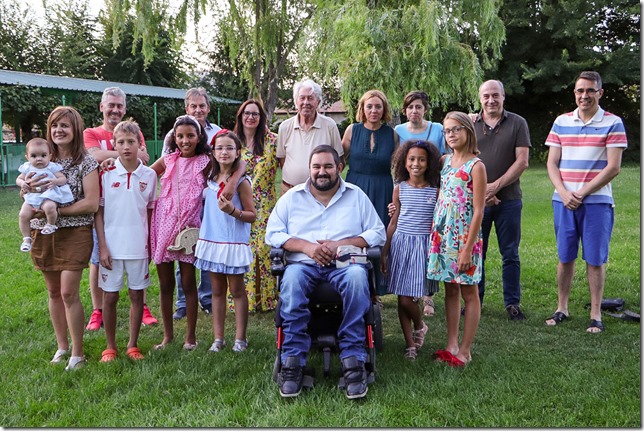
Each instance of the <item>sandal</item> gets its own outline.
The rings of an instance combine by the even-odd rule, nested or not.
[[[434,303],[432,297],[424,297],[423,302],[424,306],[423,313],[424,316],[433,316],[435,312],[435,308]]]
[[[192,351],[196,349],[198,344],[197,342],[193,343],[189,343],[187,342],[183,344],[183,349],[187,351]]]
[[[236,339],[234,345],[232,349],[233,352],[242,352],[246,350],[248,346],[248,344],[247,340],[244,340]]]
[[[139,360],[144,359],[144,355],[143,355],[138,347],[132,347],[127,349],[126,354],[130,359],[135,360]]]
[[[49,224],[45,224],[41,231],[41,234],[46,235],[52,234],[59,228],[55,225]]]
[[[64,362],[66,356],[68,355],[69,351],[64,349],[58,349],[50,362],[51,363],[59,363]]]
[[[411,360],[413,360],[412,361],[417,359],[417,351],[416,347],[409,347],[405,349],[404,359],[405,358]]]
[[[29,252],[31,249],[32,245],[32,241],[31,237],[24,237],[20,247],[20,251],[23,252]]]
[[[85,366],[86,361],[84,356],[71,356],[69,360],[68,364],[65,368],[66,371],[76,370]]]
[[[435,359],[436,362],[449,362],[454,357],[452,353],[446,350],[438,350],[432,355]]]
[[[225,340],[223,339],[215,339],[214,343],[210,347],[209,351],[215,353],[220,352],[226,345]]]
[[[115,360],[117,356],[118,353],[116,349],[107,349],[102,352],[102,356],[100,360],[100,362],[105,363],[111,362]]]
[[[451,355],[453,356],[448,361],[444,361],[450,366],[456,368],[462,368],[466,367],[467,363],[459,359],[455,356]]]
[[[412,335],[413,341],[415,344],[415,348],[418,350],[423,346],[425,337],[428,331],[428,326],[423,322],[422,321],[423,325],[421,329],[412,331]]]
[[[605,330],[605,326],[603,324],[601,320],[590,319],[590,323],[588,327],[587,326],[586,332],[594,334],[603,332]],[[599,329],[596,331],[592,331],[590,330],[594,328],[595,328]]]
[[[546,323],[547,326],[557,326],[558,325],[564,321],[568,319],[568,316],[564,313],[560,311],[556,311],[552,316],[546,319]],[[555,324],[549,325],[547,322],[548,320],[552,320]]]

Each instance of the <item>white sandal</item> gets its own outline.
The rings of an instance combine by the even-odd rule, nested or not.
[[[232,347],[233,352],[242,352],[246,350],[248,346],[248,344],[247,340],[236,339],[233,348]]]
[[[50,362],[53,363],[59,363],[64,362],[64,357],[69,354],[68,350],[62,349],[58,349]]]
[[[423,310],[423,315],[426,316],[433,316],[435,312],[435,308],[433,300],[431,297],[425,297],[423,300],[424,309]]]
[[[69,360],[68,364],[65,368],[66,371],[76,370],[85,366],[86,361],[84,356],[71,356]]]
[[[49,224],[47,224],[42,228],[41,233],[42,234],[47,235],[52,234],[59,228],[55,225]]]
[[[225,340],[223,339],[215,339],[214,343],[210,347],[209,351],[215,353],[220,352],[226,345]]]
[[[31,249],[32,245],[32,241],[31,237],[25,237],[24,236],[23,241],[20,247],[20,251],[25,252],[29,252]]]

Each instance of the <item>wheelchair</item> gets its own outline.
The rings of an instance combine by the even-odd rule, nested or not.
[[[321,282],[309,298],[309,308],[311,315],[307,330],[311,340],[311,350],[321,350],[323,357],[323,371],[324,377],[329,377],[331,368],[331,354],[339,352],[337,333],[343,317],[343,304],[340,294],[333,290],[329,283]],[[381,310],[375,299],[376,295],[376,283],[374,261],[380,257],[380,247],[368,247],[367,252],[367,263],[370,298],[370,307],[365,315],[366,333],[365,345],[367,352],[367,360],[364,365],[367,372],[367,384],[375,382],[376,368],[376,351],[381,352],[383,348],[383,334]],[[276,383],[282,367],[281,357],[283,340],[282,323],[280,312],[282,302],[280,298],[275,311],[276,341],[277,352],[272,377]],[[286,264],[284,256],[285,252],[282,248],[271,248],[270,254],[271,264],[271,272],[276,278],[279,287],[281,278],[285,270]],[[303,387],[312,389],[315,376],[315,370],[308,366],[304,371]],[[344,378],[340,377],[338,387],[344,390]]]

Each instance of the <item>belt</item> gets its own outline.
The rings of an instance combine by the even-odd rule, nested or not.
[[[287,181],[282,180],[282,184],[283,184],[291,188],[294,187],[293,185],[286,182]]]

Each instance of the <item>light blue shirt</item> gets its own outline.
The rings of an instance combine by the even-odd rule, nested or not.
[[[408,123],[400,124],[395,127],[395,131],[399,137],[399,142],[401,145],[408,140],[423,140],[431,142],[437,148],[438,148],[441,155],[446,153],[444,136],[442,135],[443,128],[442,124],[438,123],[428,122],[427,128],[423,132],[416,134],[411,134],[407,128]]]
[[[383,224],[366,194],[358,187],[341,179],[339,188],[326,207],[312,196],[310,189],[310,178],[304,183],[293,187],[279,199],[268,220],[267,224],[265,242],[274,247],[280,247],[291,238],[296,238],[315,243],[319,240],[331,240],[335,241],[358,236],[362,237],[370,247],[385,245],[386,232]],[[316,263],[304,253],[296,253],[286,252],[286,258],[288,262]]]

